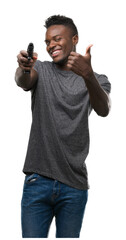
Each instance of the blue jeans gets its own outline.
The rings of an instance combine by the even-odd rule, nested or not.
[[[23,194],[21,205],[22,229],[22,238],[48,238],[49,228],[53,218],[55,215],[56,225],[56,238],[79,238],[81,228],[86,204],[87,200],[88,190],[79,190],[71,187],[56,180],[41,176],[35,173],[25,177],[25,181],[24,185]]]

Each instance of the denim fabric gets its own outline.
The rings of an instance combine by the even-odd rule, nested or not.
[[[23,193],[21,205],[22,231],[22,238],[47,238],[48,236],[50,225],[54,216],[55,216],[56,228],[56,238],[79,238],[82,224],[83,217],[88,195],[88,190],[79,190],[75,188],[70,187],[56,180],[41,176],[35,173],[34,174],[28,175],[25,178]]]

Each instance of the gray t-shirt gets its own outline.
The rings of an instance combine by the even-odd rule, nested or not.
[[[91,111],[90,101],[88,91],[83,78],[70,71],[66,71],[58,69],[55,63],[46,61],[45,62],[37,61],[34,68],[38,73],[38,80],[32,92],[32,123],[26,158],[23,171],[25,174],[32,173],[37,173],[44,176],[61,181],[61,182],[78,189],[88,189],[88,179],[85,161],[89,151],[89,140],[88,117]],[[110,92],[110,83],[105,75],[99,75],[95,73],[95,75],[101,86],[108,92]]]

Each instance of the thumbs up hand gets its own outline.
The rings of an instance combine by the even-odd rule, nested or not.
[[[92,73],[93,73],[92,67],[91,64],[91,56],[90,52],[91,48],[93,45],[89,45],[86,49],[86,52],[84,56],[81,55],[75,52],[71,52],[68,58],[67,66],[69,70],[73,71],[74,72],[78,75],[82,76],[83,78],[87,78],[87,76],[91,74]]]

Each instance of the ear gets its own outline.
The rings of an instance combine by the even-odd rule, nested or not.
[[[78,35],[74,35],[72,38],[73,45],[76,46],[78,42]]]

